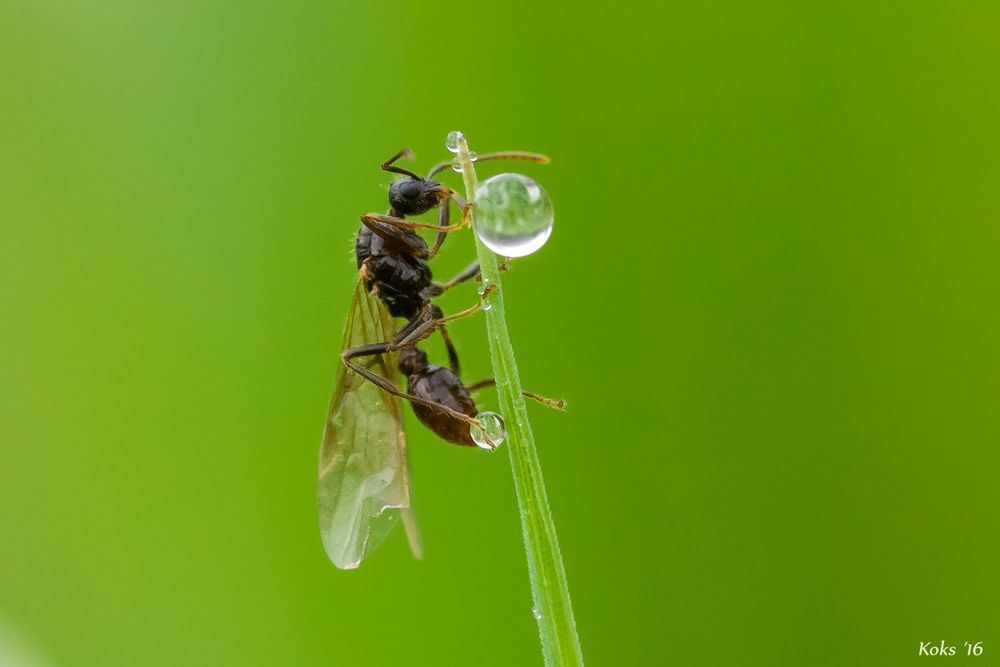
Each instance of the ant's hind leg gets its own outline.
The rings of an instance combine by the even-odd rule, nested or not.
[[[522,391],[522,395],[527,398],[534,400],[550,408],[562,411],[566,408],[568,402],[564,399],[552,399],[532,392]],[[482,388],[490,387],[496,385],[496,378],[488,378],[465,387],[467,391],[472,392]]]
[[[452,417],[471,425],[477,424],[476,419],[440,403],[420,398],[399,389],[393,382],[355,362],[356,358],[385,354],[395,351],[401,346],[386,341],[385,343],[370,344],[344,351],[341,356],[343,363],[352,371],[391,395],[443,411]]]
[[[438,409],[461,421],[473,425],[478,423],[474,418],[454,410],[445,405],[417,397],[401,390],[386,378],[353,361],[358,358],[391,353],[415,344],[427,338],[436,330],[440,330],[449,348],[449,353],[456,375],[458,360],[444,327],[445,323],[469,316],[481,310],[481,302],[452,315],[425,320],[420,313],[410,321],[391,341],[364,345],[344,351],[341,356],[342,362],[351,370],[390,394],[414,402]]]

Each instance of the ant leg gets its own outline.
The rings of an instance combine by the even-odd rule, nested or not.
[[[549,164],[550,158],[544,154],[522,151],[506,151],[479,155],[476,159],[477,162],[496,160],[524,160],[534,162],[540,164]],[[452,161],[446,161],[435,165],[428,174],[429,179],[452,165]]]
[[[448,316],[433,317],[430,310],[424,310],[419,313],[398,333],[389,344],[393,346],[393,350],[414,345],[431,336],[435,330],[443,330],[446,323],[467,317],[481,310],[481,301],[471,307]]]
[[[390,343],[394,350],[414,345],[430,337],[436,329],[440,327],[445,318],[428,318],[429,314],[427,311],[421,311],[399,332],[396,335]]]
[[[471,425],[477,424],[476,419],[440,403],[420,398],[399,389],[396,385],[386,378],[353,361],[356,358],[390,353],[398,349],[398,345],[388,342],[362,346],[344,351],[341,356],[343,363],[351,370],[389,394],[445,412],[450,416]]]
[[[521,391],[522,395],[555,410],[564,411],[568,405],[568,401],[565,399],[552,399],[533,392],[525,391]]]
[[[366,214],[361,217],[362,224],[383,240],[388,248],[398,253],[422,259],[428,259],[428,250],[423,239],[413,234],[404,233],[405,228],[393,222],[386,221],[392,216],[378,216],[374,214]]]
[[[450,207],[448,201],[443,201],[439,206],[439,218],[438,229],[448,228],[450,220]],[[428,259],[432,259],[436,255],[444,241],[448,233],[447,231],[439,231],[437,235],[434,243],[430,251]],[[463,220],[464,223],[464,215]]]
[[[426,319],[428,311],[421,311],[389,342],[369,344],[346,350],[341,355],[343,363],[350,369],[390,394],[442,410],[451,416],[472,425],[477,423],[475,419],[441,404],[414,396],[400,390],[389,380],[353,361],[356,358],[390,353],[415,344],[428,337],[437,329],[447,338],[443,325],[447,322],[466,317],[480,310],[482,306],[478,303],[469,308],[449,316],[430,319]],[[454,360],[457,364],[457,355]]]
[[[443,325],[439,325],[438,329],[444,341],[449,359],[450,370],[457,376],[460,376],[460,366],[458,356],[451,339],[446,329]]]
[[[382,164],[381,169],[385,171],[409,176],[418,180],[422,180],[420,176],[409,170],[393,165],[396,161],[402,157],[410,159],[414,158],[411,149],[402,149]]]
[[[420,311],[416,314],[396,333],[391,342],[398,345],[413,335],[422,335],[424,338],[429,337],[430,333],[423,335],[423,330],[429,327],[428,322],[436,321],[436,317],[432,317],[430,311],[425,309]],[[430,326],[431,333],[434,327]]]
[[[439,224],[437,228],[439,231],[429,257],[433,258],[443,243],[448,231],[456,226],[449,225],[450,215],[450,207],[447,199],[452,200],[462,211],[462,220],[456,227],[470,226],[471,222],[470,212],[472,208],[464,199],[453,190],[445,188],[449,191],[446,198],[441,201],[439,205]]]
[[[445,405],[417,397],[402,391],[386,378],[368,369],[353,360],[357,358],[390,353],[411,346],[428,337],[436,330],[440,330],[448,343],[450,342],[443,325],[448,322],[469,316],[480,310],[482,306],[478,303],[473,306],[450,316],[426,319],[429,311],[425,310],[418,314],[394,337],[392,341],[365,345],[346,350],[341,355],[342,362],[351,370],[390,394],[440,410],[459,420],[472,425],[479,424],[474,418],[454,410]],[[454,353],[453,349],[449,344],[449,357]],[[457,354],[452,360],[457,364]]]
[[[450,280],[444,284],[438,283],[433,283],[431,291],[432,296],[438,296],[442,294],[446,291],[459,284],[472,279],[478,276],[480,272],[480,267],[478,261],[472,263],[461,272]]]
[[[477,303],[473,306],[448,316],[443,317],[438,319],[436,323],[440,324],[464,318],[482,310],[482,301],[488,298],[490,293],[495,289],[495,284],[487,287]]]
[[[521,391],[522,395],[527,398],[534,400],[550,408],[562,411],[566,408],[568,402],[564,399],[553,399],[539,395],[533,392]],[[496,385],[496,378],[488,378],[465,387],[467,391],[472,392],[482,388],[490,387]]]
[[[397,216],[369,213],[361,216],[361,221],[375,231],[370,223],[378,223],[412,231],[419,230],[432,230],[442,232],[454,231],[467,226],[468,222],[464,220],[459,223],[445,226],[416,222]]]
[[[495,386],[497,383],[496,379],[491,377],[469,385],[465,385],[465,389],[470,392],[476,391],[483,388]]]

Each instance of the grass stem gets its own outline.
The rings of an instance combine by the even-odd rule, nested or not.
[[[518,374],[517,366],[506,323],[504,297],[496,255],[476,237],[477,252],[484,284],[494,286],[490,299],[492,306],[485,315],[494,375],[499,398],[500,410],[505,420],[507,449],[509,453],[520,514],[533,602],[533,614],[537,621],[545,666],[570,666],[583,665],[583,659],[575,624],[569,589],[536,449]],[[466,139],[463,135],[459,141],[459,154],[467,200],[473,203],[478,183]]]

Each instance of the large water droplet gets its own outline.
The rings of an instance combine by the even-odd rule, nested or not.
[[[505,426],[501,415],[494,412],[481,412],[476,416],[476,420],[483,426],[481,427],[474,425],[470,426],[470,433],[476,445],[482,448],[492,450],[499,446],[504,441],[505,435]]]
[[[460,141],[463,136],[462,132],[456,130],[449,133],[446,139],[446,147],[451,153],[459,153],[459,145]]]
[[[521,257],[533,253],[543,246],[551,235],[554,217],[552,203],[547,193],[536,181],[522,174],[504,173],[490,178],[483,182],[475,193],[474,228],[477,235],[487,247],[498,254],[508,257]]]

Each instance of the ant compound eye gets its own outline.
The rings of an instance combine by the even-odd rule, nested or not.
[[[429,180],[406,177],[392,181],[390,185],[389,194],[390,205],[400,214],[406,215],[423,213],[437,205],[438,201],[437,191],[441,188],[434,182]]]
[[[422,189],[418,183],[412,179],[400,179],[401,181],[400,185],[398,188],[398,192],[400,196],[406,199],[416,199],[420,194]]]

